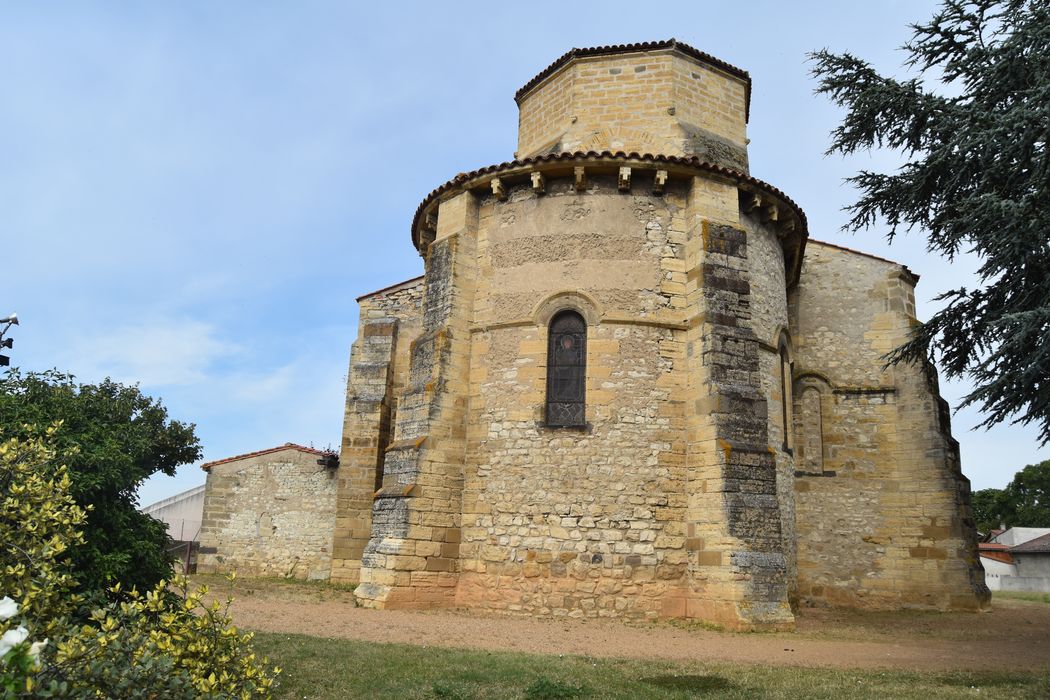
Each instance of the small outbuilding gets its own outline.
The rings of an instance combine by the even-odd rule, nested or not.
[[[979,543],[981,562],[985,571],[987,584],[992,591],[1050,592],[1050,528],[1013,527],[1005,530],[993,531],[989,542]]]
[[[197,570],[202,573],[235,572],[256,576],[279,576],[323,580],[329,576],[336,501],[335,455],[289,442],[282,446],[202,464],[207,473]]]
[[[1050,592],[1050,533],[1017,545],[1011,548],[1010,552],[1015,561],[1017,587],[1009,590],[1024,590],[1036,592]]]

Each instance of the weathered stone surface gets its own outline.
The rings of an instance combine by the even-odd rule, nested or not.
[[[336,507],[336,476],[334,470],[318,465],[318,452],[290,446],[283,449],[218,463],[211,467],[207,477],[198,571],[206,573],[235,571],[247,575],[326,579],[330,576],[332,536]]]
[[[905,340],[914,322],[914,276],[899,264],[810,241],[793,307],[793,332],[797,340],[796,385],[801,393],[795,427],[804,450],[821,450],[821,455],[806,453],[795,483],[798,560],[798,593],[803,603],[875,608],[911,606],[941,609],[985,606],[989,596],[977,558],[969,500],[969,483],[960,470],[957,443],[951,438],[947,412],[940,411],[934,373],[913,365],[884,366],[883,356]]]
[[[913,275],[894,263],[806,240],[804,216],[773,192],[719,169],[633,157],[578,157],[501,165],[495,187],[492,174],[456,180],[424,204],[418,241],[426,276],[362,298],[360,332],[352,350],[333,539],[332,578],[358,582],[357,597],[364,606],[420,608],[457,605],[524,615],[580,617],[689,617],[737,629],[791,629],[794,604],[977,609],[987,600],[974,545],[968,488],[931,375],[915,367],[883,368],[882,356],[902,341],[914,321]],[[700,156],[719,165],[746,170],[746,80],[670,48],[590,56],[563,65],[520,97],[519,154],[604,149]],[[574,310],[586,323],[584,424],[562,429],[546,425],[549,323],[562,310]]]

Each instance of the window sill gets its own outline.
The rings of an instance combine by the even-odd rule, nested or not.
[[[584,433],[593,433],[593,427],[589,422],[581,425],[555,425],[544,422],[540,422],[536,425],[539,429],[559,431],[577,432]]]

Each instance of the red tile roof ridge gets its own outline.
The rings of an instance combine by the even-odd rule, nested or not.
[[[522,97],[538,84],[575,58],[675,49],[687,55],[724,71],[741,79],[746,83],[745,100],[745,121],[749,118],[751,91],[751,79],[748,72],[678,40],[671,38],[666,40],[599,46],[583,48],[573,48],[561,56],[523,85],[515,94],[514,99],[519,104]]]
[[[807,240],[810,242],[863,256],[898,266],[905,270],[908,274],[913,276],[917,281],[920,276],[909,269],[905,264],[870,253],[845,246],[816,239],[811,237]]]
[[[1007,545],[999,543],[984,542],[980,542],[978,545],[980,550],[986,550],[1005,551],[1010,548]]]
[[[260,456],[285,450],[292,449],[312,454],[321,455],[326,453],[322,450],[319,450],[290,442],[280,446],[262,450],[246,453],[204,463],[199,466],[203,471],[208,471],[214,466],[226,463]]]
[[[695,168],[722,175],[758,188],[782,200],[795,210],[804,231],[808,231],[807,217],[801,207],[780,189],[749,174],[707,162],[695,156],[680,156],[618,151],[583,151],[543,154],[487,166],[465,173],[460,173],[428,194],[416,209],[411,226],[412,243],[418,250],[418,242],[415,235],[423,212],[435,199],[446,192],[483,175],[495,174],[508,169],[526,167],[543,163],[572,161],[585,159],[596,160],[637,160],[658,164],[669,164]]]

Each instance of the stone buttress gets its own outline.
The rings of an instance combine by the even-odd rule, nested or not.
[[[477,223],[477,208],[472,195],[466,192],[441,204],[436,240],[429,244],[423,293],[421,334],[411,343],[408,383],[397,397],[397,411],[391,442],[385,447],[381,473],[371,512],[371,533],[361,555],[361,569],[356,596],[366,606],[428,607],[452,604],[458,564],[458,546],[462,507],[462,483],[469,360],[469,320],[472,312],[475,234]]]

